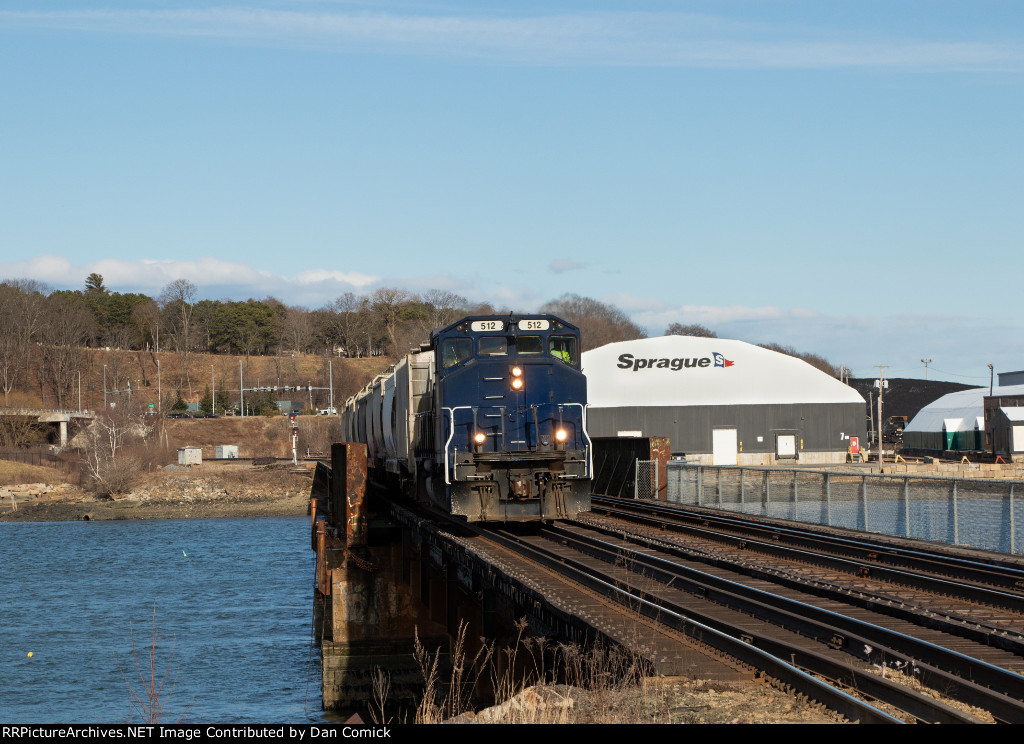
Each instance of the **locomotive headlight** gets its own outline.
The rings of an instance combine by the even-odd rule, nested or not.
[[[512,368],[511,372],[514,377],[521,377],[523,372],[521,368],[517,366]]]
[[[565,429],[560,429],[555,432],[555,437],[558,442],[565,442],[567,438],[567,433]]]
[[[511,384],[512,389],[518,391],[523,389],[524,383],[523,379],[520,377],[516,377],[512,379]]]
[[[482,432],[477,432],[474,437],[474,441],[479,445],[484,443],[486,439],[486,434]]]

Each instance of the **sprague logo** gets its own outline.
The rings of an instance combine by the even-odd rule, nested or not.
[[[734,361],[726,359],[721,353],[712,353],[712,357],[668,358],[636,358],[631,354],[625,353],[618,357],[617,367],[621,369],[630,369],[635,372],[645,369],[668,369],[672,371],[678,371],[689,368],[696,368],[719,367],[724,368],[734,366]]]

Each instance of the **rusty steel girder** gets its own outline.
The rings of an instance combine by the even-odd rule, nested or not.
[[[334,443],[332,448],[331,507],[330,515],[334,526],[340,534],[344,534],[348,548],[367,544],[368,518],[367,483],[367,446],[359,443]]]

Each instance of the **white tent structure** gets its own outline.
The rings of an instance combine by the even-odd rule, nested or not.
[[[979,387],[947,394],[921,409],[904,429],[903,442],[904,448],[936,451],[977,450],[985,449],[984,398],[989,395],[989,387]],[[1011,397],[1024,397],[1024,385],[1003,385],[992,388],[992,396]]]
[[[845,461],[851,435],[863,443],[866,416],[865,401],[855,390],[797,358],[736,340],[681,336],[668,336],[614,343],[583,353],[582,365],[588,379],[589,429],[592,436],[668,436],[673,451],[713,464],[772,464],[778,461],[821,463]]]

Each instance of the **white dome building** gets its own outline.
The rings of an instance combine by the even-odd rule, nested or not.
[[[845,462],[852,436],[861,447],[865,442],[866,402],[854,389],[797,358],[736,340],[680,336],[667,336],[614,343],[583,353],[582,366],[588,380],[588,426],[591,437],[626,436],[668,436],[672,452],[710,464],[764,465],[790,463],[821,464]]]

